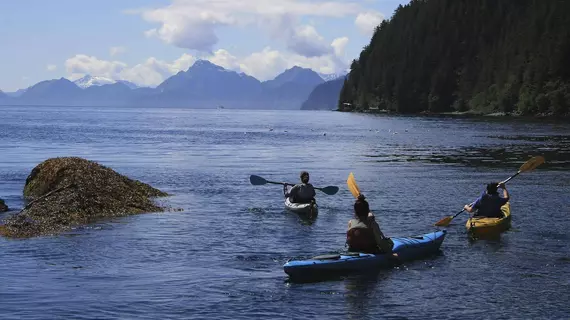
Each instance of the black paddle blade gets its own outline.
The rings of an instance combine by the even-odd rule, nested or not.
[[[318,189],[328,195],[334,195],[339,191],[339,187],[333,186],[329,186],[324,188]]]
[[[263,185],[267,184],[267,180],[259,176],[255,175],[251,175],[250,177],[250,181],[252,185]]]

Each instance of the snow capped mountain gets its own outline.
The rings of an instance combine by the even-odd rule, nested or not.
[[[346,71],[345,73],[341,73],[325,74],[319,73],[319,75],[323,80],[328,81],[336,80],[337,79],[343,77],[347,75]]]
[[[104,77],[98,76],[85,75],[85,76],[79,79],[74,81],[77,86],[83,89],[94,86],[101,86],[105,85],[118,83],[122,83],[128,86],[129,88],[133,89],[140,88],[136,84],[123,80],[118,80],[118,81]]]
[[[99,76],[94,77],[90,75],[85,75],[85,76],[73,82],[79,87],[84,89],[93,86],[100,86],[108,84],[112,84],[116,82],[115,81],[111,79],[103,77],[99,77]]]

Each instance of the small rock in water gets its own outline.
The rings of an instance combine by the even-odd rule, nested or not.
[[[8,206],[5,204],[4,200],[0,199],[0,212],[4,212],[8,211]]]

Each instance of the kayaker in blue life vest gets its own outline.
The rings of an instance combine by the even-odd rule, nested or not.
[[[464,209],[470,213],[477,211],[474,215],[476,217],[480,217],[501,218],[504,216],[502,212],[501,207],[507,203],[511,199],[504,183],[493,182],[487,185],[486,189],[479,198],[474,201],[471,205],[465,205]],[[503,188],[503,196],[501,197],[498,192],[498,188]]]
[[[292,203],[311,203],[314,199],[316,195],[315,189],[314,189],[313,185],[308,182],[310,177],[308,172],[304,171],[300,175],[301,183],[293,186],[289,191],[285,193],[285,197],[289,197],[289,198]],[[287,186],[284,187],[287,188]]]
[[[355,218],[348,221],[347,241],[346,241],[350,251],[366,253],[392,253],[393,243],[391,239],[384,236],[380,229],[378,224],[375,220],[375,216],[370,212],[369,205],[364,196],[360,195],[354,204],[354,208]]]

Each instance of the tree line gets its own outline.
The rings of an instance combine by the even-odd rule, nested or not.
[[[352,61],[350,74],[345,81],[339,97],[339,110],[350,111],[380,109],[403,113],[470,111],[484,113],[501,112],[528,115],[548,114],[553,115],[567,115],[570,110],[570,0],[413,0],[407,5],[398,7],[391,19],[383,21],[376,29],[369,45],[365,46],[358,59]]]

